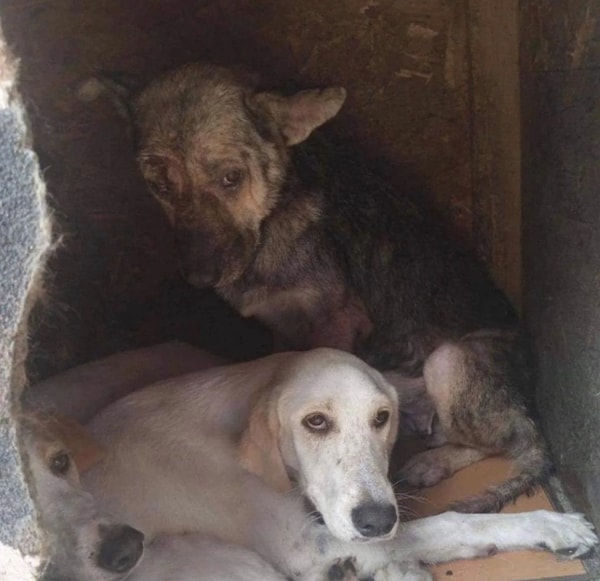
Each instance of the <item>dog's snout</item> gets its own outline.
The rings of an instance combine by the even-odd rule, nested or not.
[[[360,534],[365,537],[377,537],[385,535],[393,529],[397,521],[397,514],[396,507],[392,504],[386,503],[384,504],[372,502],[359,505],[353,509],[351,515],[353,524]]]
[[[121,526],[113,526],[104,530],[98,558],[98,566],[110,572],[123,573],[130,571],[137,563],[142,556],[144,536],[141,532],[129,526],[123,525]]]
[[[218,279],[218,274],[216,266],[211,265],[210,261],[182,255],[179,261],[180,271],[184,279],[191,285],[201,289],[208,288],[214,285]]]
[[[192,271],[191,270],[187,271],[184,270],[184,276],[188,283],[197,288],[204,289],[212,286],[215,282],[216,278],[213,273]]]

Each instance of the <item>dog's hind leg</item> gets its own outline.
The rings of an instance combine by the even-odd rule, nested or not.
[[[462,512],[484,512],[497,511],[506,503],[531,490],[541,480],[547,476],[551,465],[545,445],[536,427],[528,415],[519,393],[528,375],[521,370],[519,347],[514,337],[492,331],[474,333],[455,343],[444,343],[429,356],[425,364],[424,373],[427,390],[434,403],[441,426],[449,444],[416,456],[403,469],[401,476],[411,483],[430,486],[460,469],[484,457],[504,453],[515,461],[517,474],[500,485],[488,489],[481,494],[459,502],[453,508]]]

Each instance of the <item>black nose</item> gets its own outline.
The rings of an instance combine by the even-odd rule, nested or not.
[[[351,513],[352,521],[356,529],[365,537],[377,537],[382,536],[390,532],[397,522],[397,516],[396,507],[392,504],[382,504],[372,502],[362,504],[354,508]]]
[[[102,535],[103,539],[101,543],[98,559],[98,564],[101,568],[111,572],[120,573],[124,573],[132,569],[140,559],[143,552],[143,545],[144,535],[139,531],[131,527],[123,525],[105,528]]]
[[[193,262],[190,260],[183,258],[180,261],[180,271],[184,279],[191,285],[201,289],[209,288],[215,285],[218,280],[218,274],[216,269],[205,263],[201,265],[200,261]]]
[[[184,276],[187,282],[193,286],[199,289],[204,289],[209,288],[215,285],[217,278],[215,274],[208,272],[187,271],[189,272]]]

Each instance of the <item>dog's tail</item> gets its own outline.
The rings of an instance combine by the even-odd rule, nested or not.
[[[518,433],[513,436],[514,445],[508,450],[508,454],[514,461],[517,474],[499,485],[489,487],[482,493],[456,502],[451,505],[450,510],[466,513],[481,513],[498,512],[507,504],[514,501],[523,494],[530,496],[534,493],[536,487],[548,478],[552,471],[553,467],[547,447],[542,437],[533,422],[527,418],[527,422],[520,422]]]

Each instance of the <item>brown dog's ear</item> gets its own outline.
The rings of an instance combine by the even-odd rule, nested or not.
[[[323,89],[314,89],[301,91],[290,97],[285,97],[272,93],[260,93],[254,96],[254,101],[258,106],[266,109],[274,117],[285,140],[287,145],[292,146],[302,142],[317,128],[336,115],[342,107],[346,97],[346,89],[339,87],[334,87]]]
[[[79,473],[83,473],[102,460],[106,452],[104,448],[90,436],[83,426],[74,420],[64,416],[52,414],[53,418],[52,427],[57,436],[67,448],[77,468]]]
[[[105,95],[110,99],[116,110],[127,122],[127,130],[132,142],[135,146],[137,140],[135,133],[134,110],[134,100],[141,90],[141,84],[139,80],[130,74],[117,71],[98,71],[97,73],[83,81],[77,89],[77,96],[81,101],[88,102],[96,101],[101,95]]]
[[[258,476],[271,487],[279,492],[288,492],[292,487],[287,472],[285,468],[279,445],[279,421],[269,408],[268,398],[264,395],[258,399],[253,408],[246,429],[242,435],[239,446],[240,464],[249,471]]]

